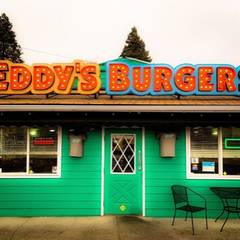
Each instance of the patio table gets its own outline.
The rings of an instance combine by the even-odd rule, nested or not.
[[[227,215],[223,224],[220,231],[222,232],[223,229],[229,217],[230,213],[237,213],[237,214],[239,218],[240,208],[239,204],[240,192],[240,187],[210,187],[211,191],[215,193],[220,199],[222,203],[223,209],[222,207],[222,211],[219,215],[215,220],[215,223],[226,211]]]

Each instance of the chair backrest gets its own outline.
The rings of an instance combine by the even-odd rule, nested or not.
[[[174,200],[175,205],[176,204],[183,203],[188,203],[188,201],[187,188],[185,186],[179,185],[172,185],[171,188]]]
[[[239,199],[240,197],[240,188],[228,187],[212,187],[210,188],[219,198],[224,199]]]

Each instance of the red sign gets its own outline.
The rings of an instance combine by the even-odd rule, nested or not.
[[[35,138],[33,141],[33,145],[54,145],[54,139],[52,138]]]

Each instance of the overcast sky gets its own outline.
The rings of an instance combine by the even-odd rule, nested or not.
[[[136,26],[141,37],[145,41],[146,47],[149,51],[154,63],[167,63],[174,66],[183,63],[227,63],[240,66],[240,0],[234,0],[121,0],[117,1],[111,0],[34,0],[0,0],[0,11],[7,14],[17,35],[17,39],[23,50],[23,58],[27,64],[44,62],[48,63],[57,62],[69,62],[78,59],[101,62],[117,58],[121,52],[128,34],[132,26]]]

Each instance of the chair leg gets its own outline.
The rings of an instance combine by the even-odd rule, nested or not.
[[[215,220],[216,223],[217,221],[223,214],[225,210],[223,209],[221,213]]]
[[[207,209],[205,209],[205,215],[206,225],[206,229],[208,229],[208,224],[207,213]]]
[[[188,217],[188,212],[186,210],[185,221],[187,221]]]
[[[225,225],[229,217],[229,211],[227,215],[227,216],[221,228],[220,232],[222,232]]]
[[[191,214],[191,218],[192,228],[192,232],[194,236],[194,229],[193,216],[192,211]]]
[[[173,226],[175,222],[176,213],[176,209],[175,207],[174,214],[172,222],[172,226]]]

